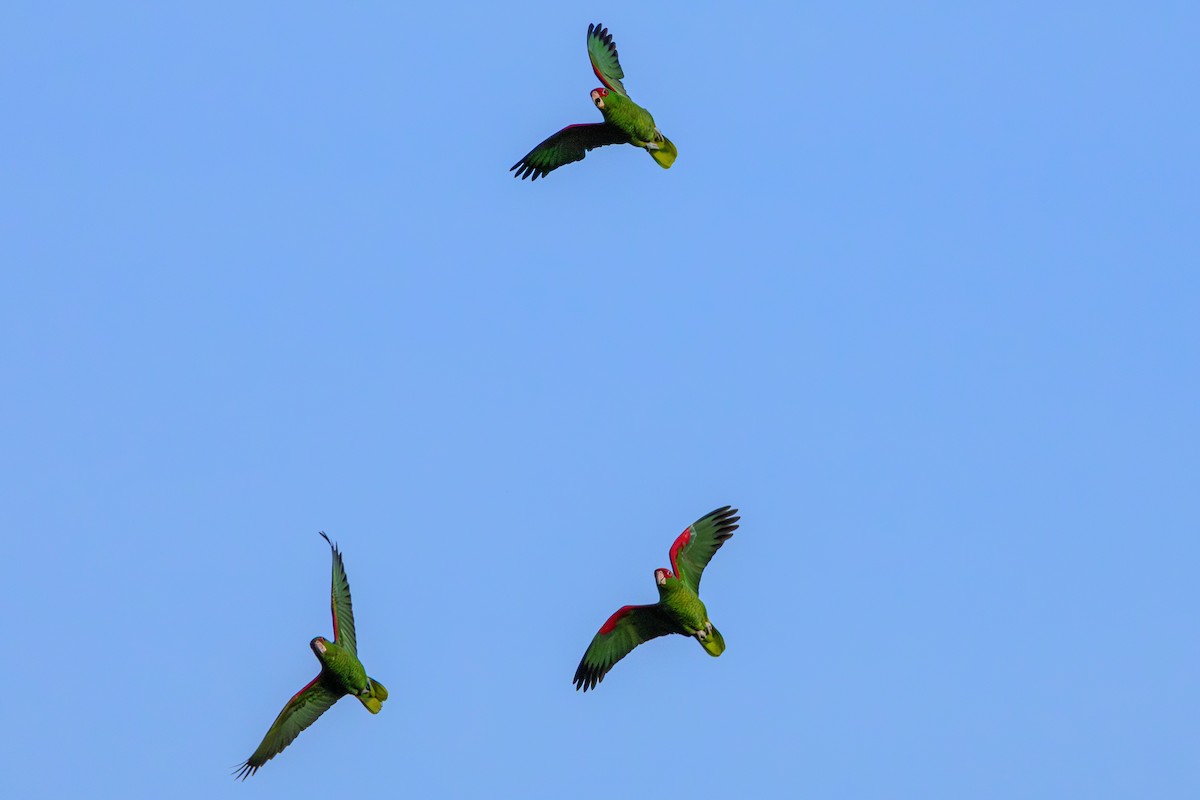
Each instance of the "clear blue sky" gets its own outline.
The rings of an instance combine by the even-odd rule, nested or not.
[[[1,510],[8,558],[4,787],[10,797],[329,797],[473,797],[1152,798],[1200,796],[1200,588],[1200,147],[1200,13],[1194,3],[794,4],[511,4],[212,4],[183,8],[21,3],[6,10],[0,36],[4,115],[0,168]],[[684,525],[726,502],[742,508],[743,526],[709,567],[703,596],[729,647],[717,660],[681,636],[648,644],[620,663],[594,694],[575,693],[570,678],[591,635],[618,605],[654,600],[653,572]],[[330,632],[325,529],[342,545],[356,605],[362,659],[392,692],[380,716],[343,701],[245,785],[231,779],[288,697],[317,671],[307,640]],[[632,98],[648,107],[681,154],[669,172],[633,148],[606,148],[531,185],[506,170],[559,126],[597,120],[583,36],[596,19],[615,33]]]

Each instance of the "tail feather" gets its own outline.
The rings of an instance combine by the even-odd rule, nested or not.
[[[701,639],[697,633],[696,637],[697,639],[706,652],[715,657],[720,656],[725,649],[725,643],[722,635],[714,626],[706,638]]]
[[[387,699],[388,693],[385,687],[380,683],[373,679],[369,679],[369,690],[367,694],[362,695],[358,695],[358,698],[371,714],[376,714],[380,712],[382,706],[382,702]]]
[[[646,148],[652,157],[659,165],[665,169],[670,168],[676,159],[678,152],[674,144],[663,135],[660,141],[656,141],[654,144],[658,145],[657,149]]]

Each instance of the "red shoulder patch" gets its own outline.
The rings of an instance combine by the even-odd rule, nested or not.
[[[608,87],[610,85],[608,81],[600,71],[593,61],[592,65],[594,73],[604,86]]]
[[[629,612],[638,607],[633,605],[626,605],[614,612],[602,626],[598,633],[601,635],[611,633],[619,622],[621,618]]]
[[[689,526],[677,538],[671,547],[669,554],[670,560],[676,577],[681,577],[681,573],[678,566],[677,559],[678,552],[690,542],[693,527]]]

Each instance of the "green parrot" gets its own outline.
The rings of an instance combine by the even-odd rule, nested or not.
[[[331,546],[333,556],[331,602],[335,640],[331,642],[319,636],[311,640],[310,646],[321,664],[320,673],[288,701],[254,752],[233,774],[243,780],[254,773],[268,761],[283,750],[305,729],[340,698],[348,694],[355,695],[372,714],[380,713],[382,703],[389,696],[386,687],[367,675],[356,654],[356,636],[349,587],[341,553],[324,532],[319,532]]]
[[[629,98],[621,81],[624,75],[611,34],[600,24],[589,24],[587,38],[588,53],[595,74],[604,85],[591,91],[592,101],[601,112],[605,121],[600,123],[570,125],[546,139],[512,167],[510,171],[517,170],[516,177],[537,179],[559,167],[583,159],[587,151],[604,145],[629,144],[646,149],[660,166],[668,169],[676,159],[677,149],[658,129],[651,114]]]
[[[704,569],[714,554],[738,527],[737,509],[725,506],[700,518],[679,535],[671,547],[669,555],[674,571],[664,568],[655,569],[654,575],[660,599],[656,604],[622,606],[601,627],[586,650],[573,679],[576,689],[594,689],[614,665],[641,643],[671,633],[694,636],[706,652],[715,657],[726,649],[723,637],[710,620],[705,606],[698,596],[700,580]]]

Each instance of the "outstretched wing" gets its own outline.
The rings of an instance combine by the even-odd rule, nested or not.
[[[319,675],[288,701],[250,758],[237,768],[234,776],[243,780],[254,773],[268,761],[287,747],[302,731],[308,727],[344,693],[331,688]]]
[[[356,655],[356,634],[349,587],[341,553],[323,531],[319,533],[330,545],[333,557],[332,574],[331,605],[335,639],[335,643]]]
[[[675,575],[698,595],[700,581],[703,571],[714,554],[738,527],[737,509],[726,506],[706,515],[695,522],[677,537],[670,550],[670,558]]]
[[[587,44],[590,61],[596,75],[609,90],[628,97],[621,80],[625,75],[619,62],[617,50],[610,33],[600,23],[588,25]]]
[[[546,139],[510,168],[510,171],[517,170],[515,177],[524,179],[532,174],[533,181],[564,165],[582,160],[587,151],[602,146],[629,143],[629,136],[618,128],[607,123],[591,123],[570,125]]]
[[[588,647],[578,667],[573,680],[577,690],[587,690],[595,687],[615,664],[641,643],[667,634],[680,632],[657,604],[635,606],[627,605],[618,610],[605,622]]]

